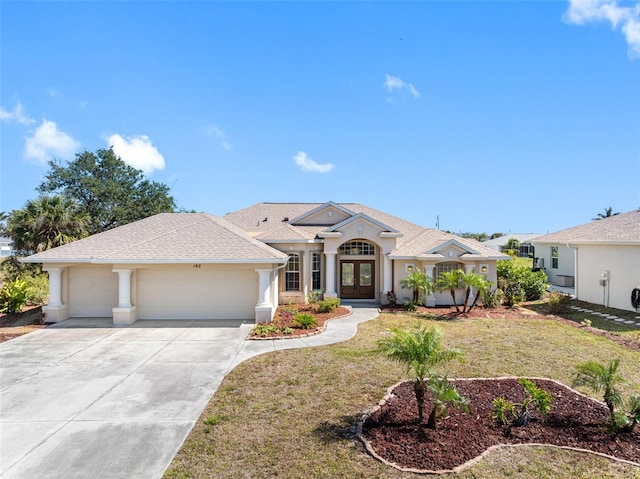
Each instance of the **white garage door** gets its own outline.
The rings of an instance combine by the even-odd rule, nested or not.
[[[112,308],[117,306],[118,300],[118,275],[112,271],[112,267],[93,266],[79,267],[73,267],[69,268],[69,312],[71,317],[112,317]]]
[[[255,307],[257,300],[257,274],[254,270],[203,264],[200,268],[186,267],[177,267],[141,269],[137,270],[137,282],[138,310],[140,319],[244,319],[253,320],[255,316]]]

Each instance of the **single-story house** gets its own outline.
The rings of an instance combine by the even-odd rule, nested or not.
[[[528,233],[514,233],[483,241],[482,244],[496,251],[505,252],[510,249],[508,244],[511,239],[515,239],[519,242],[518,256],[527,258],[532,256],[534,253],[534,249],[531,243],[532,239],[542,235],[538,234]]]
[[[311,291],[322,291],[326,297],[386,303],[388,291],[395,291],[400,301],[411,296],[411,291],[401,289],[401,280],[415,268],[420,268],[432,279],[445,270],[462,269],[484,275],[489,281],[496,282],[496,260],[510,258],[485,247],[481,243],[420,226],[360,204],[317,203],[262,203],[219,217],[203,213],[167,213],[154,216],[25,258],[24,262],[39,262],[50,275],[50,302],[44,309],[47,321],[54,322],[73,317],[113,317],[114,324],[129,324],[140,319],[244,319],[260,322],[272,319],[278,304],[301,303]],[[449,293],[436,292],[425,299],[427,306],[451,303]]]
[[[536,250],[536,256],[543,259],[545,270],[552,284],[560,286],[574,287],[577,299],[588,302],[630,311],[636,310],[631,303],[631,295],[633,290],[640,287],[640,208],[632,211],[609,217],[539,237],[532,240]]]
[[[11,239],[7,237],[4,237],[0,236],[0,257],[8,257],[14,254],[13,245],[13,243]]]

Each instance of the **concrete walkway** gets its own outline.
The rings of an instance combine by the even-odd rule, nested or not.
[[[356,334],[358,324],[379,316],[376,308],[354,306],[352,315],[329,322],[327,330],[321,334],[301,339],[248,341],[244,340],[253,325],[234,322],[208,321],[140,321],[126,328],[115,328],[106,320],[69,320],[0,344],[0,477],[8,479],[81,478],[160,478],[226,374],[244,360],[270,351],[326,345],[347,340]]]

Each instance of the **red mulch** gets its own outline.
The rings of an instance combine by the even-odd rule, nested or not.
[[[515,444],[538,443],[580,448],[605,454],[640,464],[640,426],[636,426],[635,432],[626,432],[613,436],[606,431],[604,426],[609,417],[606,406],[555,382],[548,380],[533,380],[537,385],[550,392],[555,398],[550,413],[545,417],[533,412],[532,422],[523,427],[502,426],[492,419],[492,402],[495,397],[502,396],[513,402],[522,402],[524,395],[523,389],[516,379],[476,379],[453,381],[461,394],[471,400],[471,412],[466,414],[454,408],[448,408],[448,416],[439,421],[437,430],[428,429],[424,423],[417,424],[417,407],[412,382],[404,382],[394,388],[393,393],[386,403],[368,417],[363,424],[363,435],[370,443],[377,455],[401,467],[435,471],[452,469],[479,455],[491,446],[502,444]],[[433,406],[428,393],[425,402],[425,419]]]
[[[281,328],[288,327],[292,329],[293,333],[288,335],[284,335],[280,333],[269,333],[263,338],[288,338],[312,335],[324,331],[327,322],[332,319],[350,314],[350,309],[340,306],[328,313],[318,313],[316,310],[316,305],[310,304],[296,304],[291,306],[279,306],[276,312],[274,319],[273,324]],[[284,310],[292,307],[296,308],[299,313],[304,313],[311,314],[316,318],[317,324],[316,328],[302,329],[294,325],[292,321],[283,319],[281,314]],[[257,339],[261,337],[251,335],[250,338]]]

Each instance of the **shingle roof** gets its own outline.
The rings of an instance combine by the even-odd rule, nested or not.
[[[292,225],[288,222],[322,206],[327,203],[259,203],[250,207],[225,215],[224,218],[244,229],[252,236],[263,241],[311,241],[322,231],[330,230],[333,226],[304,226]],[[432,229],[426,229],[407,221],[372,208],[356,203],[339,203],[338,205],[356,214],[363,214],[401,234],[397,239],[395,251],[390,254],[391,258],[407,257],[428,259],[438,257],[425,253],[449,241],[454,240],[469,250],[476,251],[471,257],[481,259],[505,259],[510,258],[484,246],[477,241],[463,238]]]
[[[91,236],[87,238],[25,258],[26,262],[77,262],[116,263],[153,262],[176,263],[188,262],[203,263],[284,263],[288,256],[249,236],[241,229],[222,218],[203,213],[163,213]]]
[[[506,245],[511,238],[517,239],[519,243],[527,243],[538,237],[542,235],[538,233],[515,233],[501,236],[493,239],[487,240],[482,242],[483,245],[488,246],[502,246]]]
[[[631,211],[556,232],[536,238],[531,242],[536,243],[599,243],[606,244],[613,243],[640,244],[640,209],[636,209]]]
[[[449,242],[458,244],[462,247],[475,253],[468,254],[464,257],[482,259],[508,259],[508,256],[489,248],[474,240],[464,238],[432,229],[425,229],[421,234],[405,245],[396,249],[390,256],[392,258],[408,258],[413,257],[421,259],[433,259],[440,258],[442,255],[430,253],[442,247]]]

